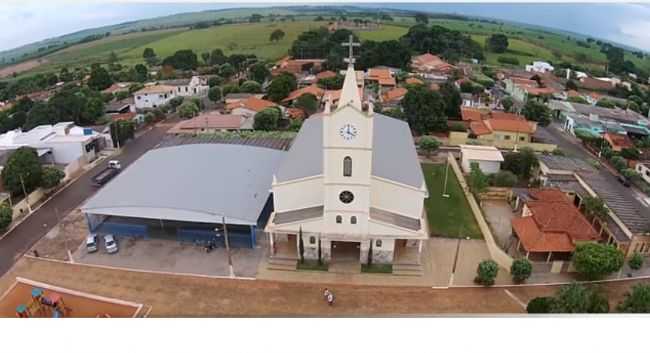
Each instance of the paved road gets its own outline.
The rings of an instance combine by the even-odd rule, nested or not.
[[[78,206],[98,189],[91,185],[90,179],[104,167],[106,163],[101,163],[94,168],[87,172],[28,217],[25,221],[15,228],[0,241],[0,275],[5,274],[19,258],[50,230],[57,224],[57,212],[62,217]],[[116,159],[120,160],[121,164],[124,168],[137,159],[147,151],[158,144],[169,127],[164,125],[152,129],[129,143],[123,148],[123,152]]]

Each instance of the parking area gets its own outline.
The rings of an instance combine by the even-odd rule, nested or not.
[[[502,249],[506,250],[512,246],[515,241],[515,237],[512,234],[512,219],[515,217],[512,209],[508,202],[504,200],[486,200],[482,202],[482,207],[483,212],[497,243]]]
[[[229,276],[228,256],[225,248],[217,248],[208,253],[204,247],[195,245],[191,243],[182,243],[174,240],[156,239],[138,239],[123,237],[117,237],[119,251],[114,254],[108,254],[105,248],[103,240],[99,236],[99,251],[88,254],[84,244],[80,245],[73,254],[74,262],[97,265],[141,270],[214,276]],[[231,249],[234,272],[237,277],[255,277],[259,263],[264,255],[266,247],[266,237],[258,233],[256,248],[235,248]]]

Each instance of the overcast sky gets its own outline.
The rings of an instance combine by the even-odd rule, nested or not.
[[[119,23],[139,19],[168,15],[176,13],[245,6],[261,6],[256,4],[230,3],[154,3],[150,0],[131,1],[127,0],[38,0],[0,0],[0,19],[3,29],[0,33],[0,50],[8,49],[40,40],[84,29]],[[484,4],[379,4],[378,6],[438,12],[445,12],[498,18],[568,30],[618,42],[650,51],[650,4],[630,4],[626,3],[604,4]],[[266,3],[262,6],[268,6],[273,3]]]

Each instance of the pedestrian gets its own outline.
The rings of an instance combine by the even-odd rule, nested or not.
[[[334,302],[334,296],[332,292],[329,292],[327,297],[327,301],[330,306],[332,306]]]
[[[328,288],[325,288],[323,294],[325,300],[327,300],[329,295],[331,294],[331,293]]]

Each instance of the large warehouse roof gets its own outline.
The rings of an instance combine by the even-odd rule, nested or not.
[[[82,211],[86,213],[129,217],[211,223],[219,223],[223,214],[228,224],[255,225],[268,198],[273,176],[286,152],[265,148],[239,145],[219,144],[196,144],[155,149],[148,152],[104,187],[82,206]]]

